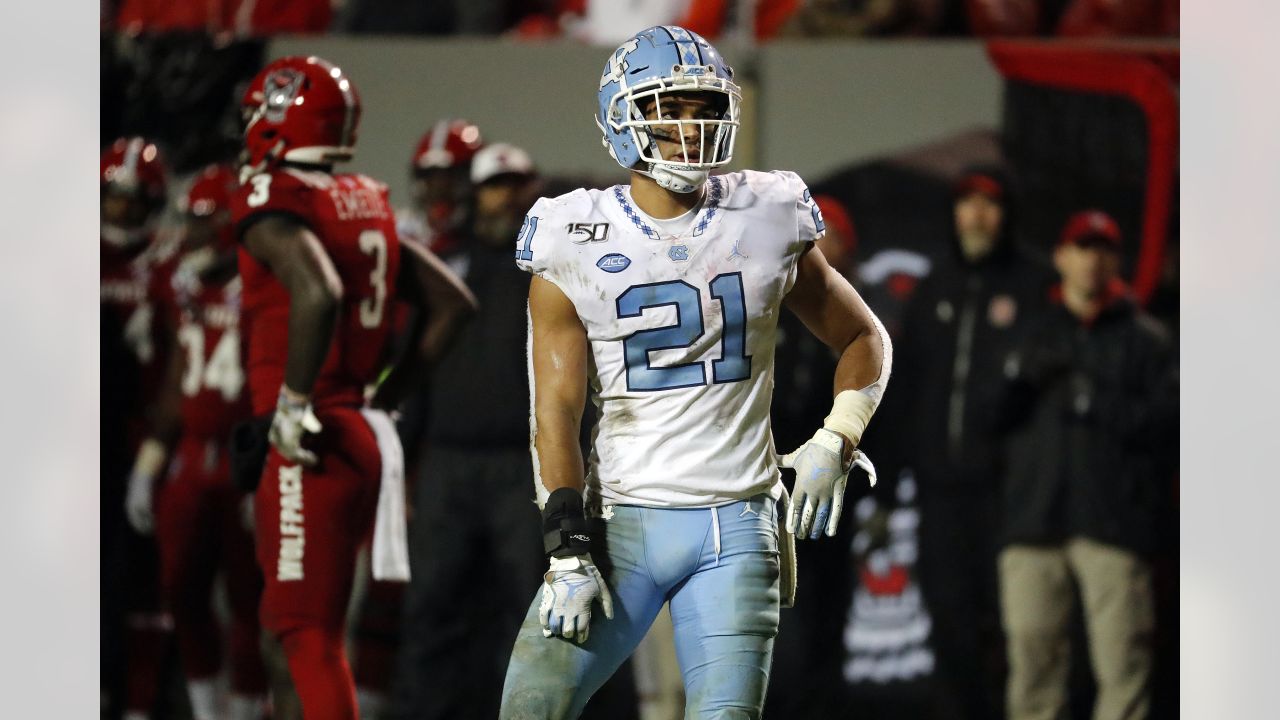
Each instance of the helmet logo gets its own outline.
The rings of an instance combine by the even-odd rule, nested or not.
[[[624,168],[652,176],[659,166],[666,169],[665,179],[672,184],[669,190],[689,193],[703,184],[710,169],[730,163],[740,115],[741,91],[731,80],[732,71],[724,64],[718,52],[701,37],[679,26],[655,26],[640,32],[615,49],[604,64],[598,88],[595,118],[605,146],[616,162]],[[714,97],[709,113],[699,112],[697,117],[669,118],[655,107],[655,103],[665,104],[670,94],[704,92]],[[675,132],[683,156],[663,157],[657,144],[660,132]],[[683,139],[691,131],[697,132],[697,152]]]
[[[605,71],[600,78],[599,89],[603,90],[608,85],[613,82],[623,85],[624,74],[629,66],[625,59],[627,55],[636,50],[639,44],[637,38],[632,38],[621,45],[610,58]]]
[[[292,106],[299,93],[304,77],[302,73],[290,68],[282,68],[270,74],[264,81],[264,116],[267,121],[273,123],[280,123],[284,121],[288,108]]]

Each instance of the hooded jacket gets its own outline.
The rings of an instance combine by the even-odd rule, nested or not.
[[[1013,208],[1005,193],[1003,226],[992,252],[974,263],[962,256],[953,224],[949,250],[917,288],[905,312],[902,335],[895,352],[895,378],[896,408],[892,410],[903,462],[916,468],[923,483],[931,487],[967,485],[994,489],[1001,473],[1001,449],[995,415],[1002,398],[1003,364],[1024,333],[1031,308],[1043,301],[1048,283],[1048,272],[1020,253],[1013,244],[1009,228],[1013,220]]]

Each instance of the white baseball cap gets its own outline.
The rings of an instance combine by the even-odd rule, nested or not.
[[[471,171],[471,179],[474,184],[480,184],[498,175],[507,174],[532,175],[536,172],[531,159],[526,151],[508,143],[494,143],[479,150],[472,160]]]

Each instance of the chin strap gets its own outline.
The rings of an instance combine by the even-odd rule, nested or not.
[[[693,170],[677,170],[665,165],[654,162],[648,162],[648,171],[640,170],[641,174],[651,177],[660,187],[679,194],[686,194],[694,192],[706,182],[710,171],[705,169]],[[657,139],[663,139],[669,142],[680,142],[650,130],[647,134],[648,138],[648,151],[652,157],[661,157],[657,143]],[[633,133],[638,141],[640,133]]]
[[[694,192],[706,182],[709,176],[709,170],[675,170],[666,166],[651,163],[648,171],[638,170],[641,174],[651,177],[661,187],[670,191],[682,194],[686,194]]]

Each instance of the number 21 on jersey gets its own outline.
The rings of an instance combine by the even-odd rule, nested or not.
[[[618,319],[642,316],[646,309],[668,306],[676,307],[676,324],[636,331],[623,340],[628,391],[656,391],[707,385],[705,362],[697,361],[661,367],[652,367],[650,353],[654,351],[689,347],[702,337],[705,331],[700,289],[682,280],[677,280],[631,286],[616,299]],[[720,274],[709,283],[710,295],[721,303],[724,326],[721,335],[721,357],[711,362],[712,384],[722,384],[745,380],[751,377],[751,357],[746,354],[746,318],[745,297],[741,272]]]

